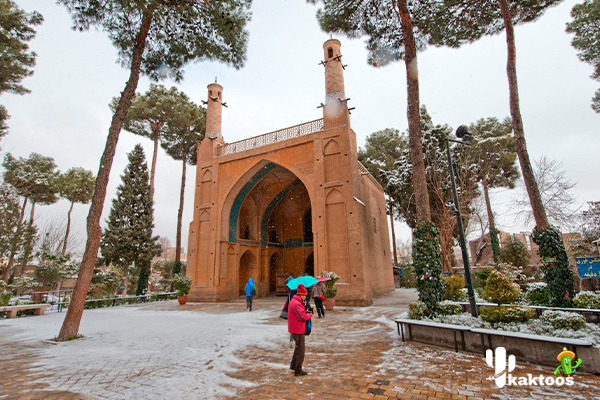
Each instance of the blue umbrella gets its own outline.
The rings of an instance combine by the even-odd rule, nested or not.
[[[297,289],[298,285],[302,284],[306,287],[309,287],[319,282],[318,281],[318,280],[311,276],[303,276],[290,280],[287,284],[287,286],[292,290],[293,290]]]

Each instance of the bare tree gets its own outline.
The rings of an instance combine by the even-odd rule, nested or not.
[[[535,170],[535,174],[544,207],[546,211],[549,221],[553,225],[557,226],[562,230],[572,230],[577,224],[577,214],[580,208],[576,206],[577,200],[575,195],[571,191],[578,183],[572,182],[567,175],[562,161],[549,159],[544,155],[538,160],[534,160]],[[522,181],[519,181],[518,186],[519,192],[511,201],[513,208],[516,210],[515,219],[520,220],[529,225],[534,222],[534,216],[531,207],[530,201]]]

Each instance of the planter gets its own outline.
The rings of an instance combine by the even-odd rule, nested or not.
[[[177,298],[180,305],[182,305],[186,304],[188,298],[187,295],[185,296],[178,296],[178,298]]]
[[[328,310],[333,310],[334,308],[335,303],[335,299],[325,299],[323,302],[324,308]]]

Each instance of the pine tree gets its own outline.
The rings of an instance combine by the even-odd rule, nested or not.
[[[117,189],[117,197],[113,201],[107,222],[108,226],[103,235],[101,246],[102,256],[108,261],[121,270],[127,275],[131,266],[135,266],[140,275],[136,294],[142,294],[147,287],[147,281],[153,256],[160,254],[160,246],[158,242],[158,236],[152,236],[153,224],[153,206],[150,196],[149,174],[144,152],[139,143],[128,156],[129,162],[121,178],[122,182]]]

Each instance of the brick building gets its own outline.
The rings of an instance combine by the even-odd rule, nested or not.
[[[390,245],[383,189],[358,161],[356,136],[350,125],[339,40],[331,39],[324,43],[324,59],[326,100],[322,108],[323,118],[233,143],[223,143],[221,131],[223,87],[216,83],[208,85],[207,122],[206,136],[198,148],[194,211],[189,236],[187,274],[193,281],[189,297],[191,301],[217,301],[238,298],[250,276],[256,281],[258,296],[276,293],[277,285],[291,273],[295,276],[305,273],[316,276],[322,271],[334,271],[339,275],[337,303],[351,305],[371,305],[373,296],[394,290]]]

